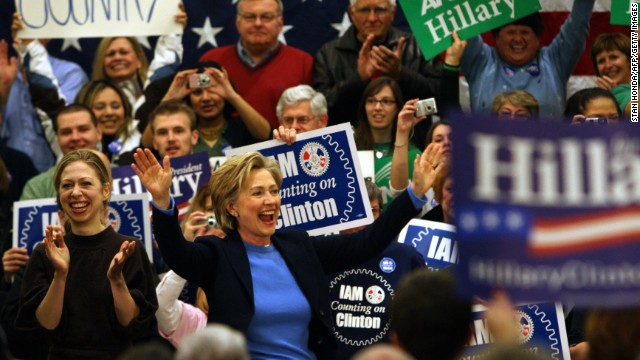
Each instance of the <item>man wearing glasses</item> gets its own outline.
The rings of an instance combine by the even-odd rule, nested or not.
[[[313,72],[313,86],[327,97],[332,124],[356,120],[357,105],[364,90],[369,81],[381,75],[389,76],[398,81],[405,99],[434,97],[438,93],[439,81],[442,71],[438,57],[430,61],[425,60],[414,37],[391,26],[396,14],[396,0],[351,0],[348,10],[353,25],[340,37],[324,45],[315,56]],[[425,130],[418,145],[423,144],[428,124],[424,123]]]
[[[277,128],[279,124],[274,109],[283,89],[300,84],[310,84],[313,58],[305,52],[278,42],[278,37],[283,27],[283,19],[282,14],[283,6],[281,0],[239,0],[237,6],[236,27],[240,37],[238,43],[210,50],[200,58],[199,62],[214,61],[223,66],[233,80],[239,94],[263,116],[267,119],[273,128]]]

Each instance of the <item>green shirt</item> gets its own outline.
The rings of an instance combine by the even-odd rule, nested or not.
[[[390,195],[389,184],[390,180],[391,166],[393,154],[393,145],[390,143],[376,143],[374,150],[375,183],[381,191],[383,198],[383,207],[385,210],[392,199]],[[408,159],[414,159],[416,155],[422,152],[409,142]],[[408,161],[408,175],[410,179],[413,172],[413,161]]]

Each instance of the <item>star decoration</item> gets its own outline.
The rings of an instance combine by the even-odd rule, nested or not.
[[[517,212],[509,212],[506,216],[506,221],[507,227],[511,230],[515,231],[519,230],[523,225],[524,227],[524,220],[521,214]]]
[[[61,47],[61,51],[64,52],[67,48],[72,47],[79,51],[79,52],[83,52],[81,46],[79,42],[79,38],[63,38],[63,43]]]
[[[278,40],[282,43],[286,45],[286,40],[284,36],[284,34],[292,28],[294,27],[290,25],[284,25],[283,28],[278,37]]]
[[[210,44],[214,47],[218,47],[217,41],[214,36],[223,30],[223,27],[211,27],[210,17],[206,17],[203,27],[198,28],[194,27],[191,30],[200,36],[199,41],[197,47],[198,49],[206,43]]]
[[[332,23],[331,26],[339,32],[338,37],[342,36],[348,29],[351,26],[351,22],[349,17],[348,12],[345,12],[342,19],[341,23]]]
[[[136,38],[140,44],[140,45],[149,50],[151,50],[151,46],[150,44],[147,36],[137,36]]]
[[[489,230],[493,230],[497,228],[499,226],[500,222],[500,216],[494,211],[488,211],[484,213],[483,220],[485,227]]]
[[[468,232],[472,232],[473,231],[477,228],[478,224],[476,217],[473,214],[466,212],[461,216],[460,222],[461,226]]]

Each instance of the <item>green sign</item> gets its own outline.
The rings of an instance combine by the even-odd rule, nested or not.
[[[624,25],[631,26],[631,18],[630,14],[631,6],[631,2],[637,2],[639,1],[623,0],[612,0],[611,6],[610,19],[610,24]]]
[[[426,59],[430,59],[447,49],[452,44],[451,35],[455,30],[462,39],[467,39],[518,19],[537,11],[541,8],[538,0],[399,0],[413,33]]]

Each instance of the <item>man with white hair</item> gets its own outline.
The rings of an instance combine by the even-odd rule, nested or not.
[[[367,84],[380,75],[394,78],[399,84],[406,99],[435,97],[439,93],[442,65],[437,57],[429,61],[425,60],[414,37],[391,26],[397,10],[396,0],[351,0],[348,10],[353,25],[340,37],[325,44],[315,55],[313,70],[313,87],[321,92],[327,97],[332,124],[343,122],[355,122],[357,105]],[[418,146],[422,145],[428,123],[420,128],[425,128]],[[455,66],[460,64],[448,64]]]
[[[326,127],[328,123],[327,104],[326,100],[323,94],[316,91],[308,85],[299,85],[285,90],[278,101],[276,108],[276,113],[280,124],[286,129],[295,129],[296,133],[300,133],[321,128]]]

